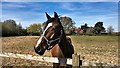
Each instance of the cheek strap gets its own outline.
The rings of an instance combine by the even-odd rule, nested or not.
[[[43,34],[41,35],[46,41],[48,46],[47,50],[49,50],[54,46],[51,46],[51,42],[52,43],[56,41],[58,41],[59,44],[62,36],[62,29],[61,31],[61,35],[57,38],[52,40],[48,40]]]

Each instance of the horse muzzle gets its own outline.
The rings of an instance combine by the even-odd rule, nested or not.
[[[39,45],[38,47],[34,47],[35,52],[40,55],[43,55],[45,51],[45,49],[42,49]]]

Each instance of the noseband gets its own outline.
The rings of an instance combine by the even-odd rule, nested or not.
[[[58,41],[59,44],[62,36],[62,29],[61,31],[61,35],[57,38],[52,40],[48,40],[42,33],[41,37],[42,37],[46,40],[48,48],[46,49],[48,50],[52,49],[53,46],[51,46],[51,43]]]

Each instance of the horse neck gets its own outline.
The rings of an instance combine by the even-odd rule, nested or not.
[[[65,32],[66,31],[62,30],[62,35],[60,43],[59,47],[60,46],[66,46],[63,44],[68,44],[68,43]]]
[[[59,44],[60,50],[61,48],[62,54],[65,56],[63,57],[72,58],[72,52],[71,52],[72,51],[70,43],[68,41],[65,33],[63,29],[63,34],[61,40]],[[71,50],[70,52],[70,50],[71,48]]]
[[[62,34],[63,32],[62,36],[62,40],[67,40],[66,37],[66,35],[64,29],[62,29]]]
[[[61,25],[62,35],[61,40],[59,44],[60,47],[62,48],[66,48],[66,45],[69,45],[69,42],[68,41],[64,30],[62,24],[59,25]]]

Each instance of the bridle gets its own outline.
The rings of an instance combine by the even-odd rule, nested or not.
[[[61,29],[61,33],[59,37],[55,39],[48,40],[42,33],[41,37],[42,37],[46,40],[48,48],[46,49],[49,50],[53,48],[53,46],[51,46],[51,43],[55,43],[54,42],[58,41],[58,43],[60,43],[63,32],[62,34],[62,30]]]

